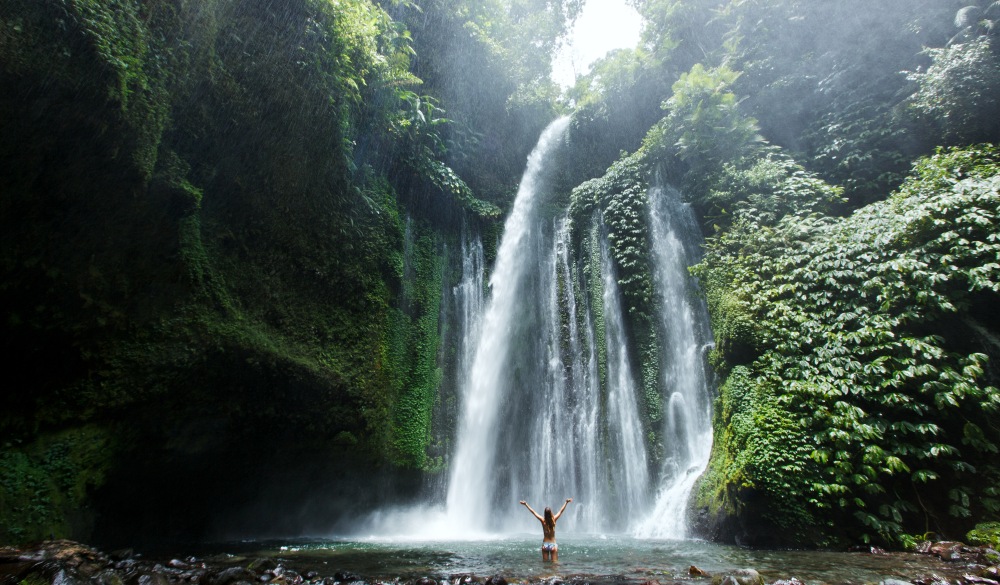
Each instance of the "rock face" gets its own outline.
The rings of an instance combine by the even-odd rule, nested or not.
[[[351,32],[331,3],[296,0],[226,2],[3,0],[0,4],[0,104],[5,121],[0,143],[0,347],[10,368],[0,418],[0,544],[69,535],[109,545],[139,545],[157,538],[199,538],[214,529],[203,518],[227,516],[239,499],[251,506],[251,492],[271,492],[276,502],[308,499],[284,477],[310,478],[334,498],[370,498],[372,491],[353,489],[347,477],[372,474],[372,463],[420,466],[426,450],[430,415],[399,417],[418,440],[394,443],[397,401],[418,361],[435,355],[438,306],[424,297],[395,309],[403,294],[402,265],[408,265],[406,294],[441,293],[443,228],[414,220],[412,247],[426,262],[405,256],[403,206],[381,167],[368,168],[369,179],[355,177],[350,166],[366,163],[351,152],[349,134],[364,132],[374,142],[381,132],[358,107],[362,72],[381,58],[351,45],[376,41]],[[411,480],[409,471],[386,477],[393,497],[393,479]]]

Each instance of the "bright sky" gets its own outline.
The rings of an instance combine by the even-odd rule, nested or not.
[[[636,47],[639,41],[642,19],[635,9],[627,5],[624,0],[586,0],[581,14],[577,20],[567,42],[554,59],[552,79],[562,87],[568,87],[574,84],[576,76],[587,73],[592,63],[614,49]]]

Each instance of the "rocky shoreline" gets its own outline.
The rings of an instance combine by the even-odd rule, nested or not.
[[[77,542],[66,540],[52,540],[25,547],[0,547],[0,585],[425,585],[669,585],[656,580],[646,580],[615,576],[581,576],[551,577],[527,580],[498,575],[480,576],[466,574],[389,579],[360,576],[342,567],[324,575],[312,570],[299,572],[293,563],[271,558],[222,557],[173,559],[165,561],[144,558],[128,549],[106,553]],[[939,558],[945,570],[925,575],[916,575],[908,580],[886,579],[878,585],[1000,585],[1000,553],[990,547],[973,547],[957,542],[925,542],[918,547],[917,552]],[[712,575],[692,565],[688,582],[716,585],[768,585],[757,571],[748,568]],[[775,580],[770,585],[805,585],[797,578]],[[872,548],[870,554],[887,555],[895,554]]]

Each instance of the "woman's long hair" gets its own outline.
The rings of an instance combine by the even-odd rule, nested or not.
[[[548,526],[554,526],[555,522],[552,511],[550,507],[546,507],[544,510],[544,523]]]

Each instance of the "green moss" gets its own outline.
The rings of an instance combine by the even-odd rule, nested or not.
[[[1000,522],[989,522],[985,523],[977,524],[975,528],[967,533],[966,540],[969,544],[976,546],[988,546],[996,549],[1000,549]]]
[[[18,583],[18,585],[45,585],[50,582],[43,574],[36,572],[32,572],[27,576],[21,579]]]
[[[607,330],[605,320],[604,291],[604,283],[601,265],[601,236],[597,218],[595,213],[594,221],[589,231],[589,236],[585,242],[584,257],[586,262],[585,269],[586,290],[590,292],[589,306],[593,315],[594,339],[596,346],[596,352],[599,381],[607,380],[608,370]],[[601,385],[606,390],[607,385]]]
[[[442,252],[441,241],[431,235],[416,235],[406,248],[409,252],[405,261],[403,294],[400,300],[403,310],[398,312],[394,327],[396,383],[400,386],[393,408],[392,445],[395,460],[402,465],[417,468],[424,468],[434,463],[427,458],[427,449],[432,439],[431,421],[435,403],[443,377],[438,361],[438,353],[440,344],[439,323],[440,307],[446,262]],[[420,230],[422,226],[413,226],[410,230]]]
[[[0,450],[0,515],[5,519],[0,529],[0,541],[15,542],[71,535],[76,528],[91,491],[104,483],[106,473],[113,461],[116,445],[107,431],[94,426],[87,426],[44,436],[29,446],[22,448],[7,446]]]

